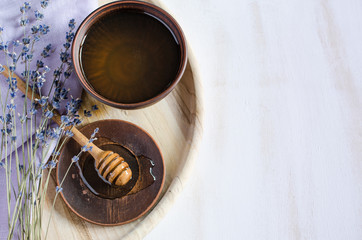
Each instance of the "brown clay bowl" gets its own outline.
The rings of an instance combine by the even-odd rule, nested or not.
[[[107,193],[111,194],[112,190],[107,192],[92,184],[93,180],[89,177],[98,178],[94,175],[90,175],[85,178],[82,171],[86,167],[89,169],[95,167],[89,162],[84,162],[90,155],[84,154],[80,159],[79,164],[73,164],[68,174],[65,178],[62,187],[61,196],[70,209],[77,215],[83,219],[92,223],[103,225],[121,225],[136,220],[148,212],[155,204],[161,193],[165,177],[165,170],[163,158],[159,148],[151,136],[146,132],[134,124],[120,120],[104,120],[91,123],[80,129],[83,134],[88,137],[91,135],[95,128],[99,128],[96,144],[103,148],[110,147],[109,143],[115,144],[123,149],[123,155],[128,163],[129,155],[134,155],[138,162],[152,160],[153,166],[151,170],[155,180],[147,184],[140,187],[138,183],[143,182],[141,167],[133,163],[129,163],[134,174],[135,178],[131,180],[131,187],[125,192],[124,196],[108,198]],[[80,151],[81,147],[71,138],[65,145],[60,155],[56,175],[57,185],[61,182],[71,162],[72,157]],[[97,195],[92,188],[102,193]],[[145,169],[149,172],[151,168]]]
[[[187,50],[185,37],[180,26],[172,16],[162,9],[152,4],[139,1],[117,1],[105,5],[92,12],[80,25],[75,35],[72,47],[72,57],[75,71],[84,89],[96,99],[106,104],[117,108],[126,109],[135,109],[145,107],[155,103],[169,94],[175,87],[180,80],[186,67],[187,59]],[[84,40],[91,26],[101,18],[112,12],[114,10],[120,10],[125,11],[129,11],[142,13],[146,13],[157,19],[161,20],[172,33],[172,34],[177,41],[180,49],[178,71],[171,81],[164,86],[163,90],[156,95],[139,102],[126,103],[118,102],[108,99],[100,94],[98,90],[94,89],[88,81],[86,76],[82,68],[81,57],[81,51]],[[151,46],[156,49],[162,48],[162,42],[160,42],[155,45]]]

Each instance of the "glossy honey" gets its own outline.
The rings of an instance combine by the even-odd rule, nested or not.
[[[145,101],[156,96],[165,90],[174,80],[179,70],[180,62],[180,48],[179,44],[167,26],[160,20],[155,17],[143,12],[121,9],[117,9],[110,12],[103,16],[92,25],[86,34],[80,50],[81,62],[84,76],[93,89],[99,94],[109,100],[119,103],[136,103]]]

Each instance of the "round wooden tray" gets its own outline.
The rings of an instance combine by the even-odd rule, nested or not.
[[[168,211],[183,188],[183,185],[190,175],[197,153],[202,134],[202,117],[203,113],[202,102],[202,90],[200,80],[197,71],[197,65],[189,45],[188,50],[188,64],[182,79],[175,89],[163,100],[149,107],[138,110],[121,110],[110,107],[96,101],[84,92],[82,97],[83,99],[83,108],[90,109],[92,105],[97,104],[99,109],[92,117],[87,119],[83,124],[103,119],[121,119],[134,123],[147,131],[155,140],[158,144],[164,157],[166,172],[165,183],[159,201],[152,210],[138,220],[121,226],[107,227],[100,226],[86,222],[69,210],[61,198],[58,198],[50,225],[48,236],[49,239],[75,239],[79,240],[84,239],[91,239],[95,240],[100,239],[142,239],[148,232],[152,230]],[[49,187],[46,204],[44,211],[44,219],[46,220],[49,214],[54,197],[55,181],[53,181]],[[100,5],[109,1],[101,0]],[[152,2],[163,8],[162,4]]]

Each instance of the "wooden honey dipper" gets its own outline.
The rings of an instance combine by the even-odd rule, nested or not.
[[[122,186],[128,183],[132,176],[132,172],[127,162],[118,154],[111,151],[105,151],[99,148],[93,143],[89,143],[89,139],[80,132],[77,128],[74,127],[70,129],[74,135],[73,134],[73,139],[77,142],[82,146],[86,146],[93,148],[89,152],[95,160],[97,170],[102,177],[112,184],[118,186]],[[22,80],[13,72],[13,77],[15,77],[17,81],[17,85],[18,89],[30,98],[33,94],[34,98],[41,99],[37,93],[33,93],[30,87],[26,88],[26,83]],[[60,115],[58,111],[54,110],[54,114],[52,120],[59,125],[61,124],[61,120]],[[4,65],[5,71],[1,72],[6,78],[10,77],[9,73],[10,73],[9,69]],[[28,94],[25,94],[27,90]]]

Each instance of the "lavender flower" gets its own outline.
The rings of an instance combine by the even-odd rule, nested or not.
[[[62,117],[61,115],[61,122],[67,125],[68,124],[70,123],[70,120],[68,116],[67,115],[63,115]]]
[[[91,151],[91,148],[86,145],[81,147],[81,151],[84,152]]]
[[[20,26],[25,26],[29,23],[29,19],[27,18],[22,18],[20,21]]]
[[[59,97],[61,100],[67,99],[67,94],[68,96],[69,89],[67,89],[63,88],[60,92]]]
[[[10,114],[6,114],[5,120],[6,124],[10,124],[12,121],[12,115]]]
[[[44,141],[44,131],[38,131],[35,136],[36,138],[37,139],[42,141],[43,139]]]
[[[57,164],[54,160],[50,160],[52,161],[49,161],[48,166],[51,168],[55,168]]]
[[[26,54],[26,59],[29,63],[30,61],[31,63],[33,56],[32,54],[28,54],[27,56]]]
[[[93,105],[92,108],[93,111],[95,111],[99,109],[97,105]]]
[[[26,121],[27,117],[26,115],[22,115],[18,114],[19,118],[19,119],[22,124]]]
[[[70,68],[64,72],[64,76],[66,80],[67,79],[71,76],[71,72],[72,72]]]
[[[58,193],[62,191],[64,189],[62,187],[56,186],[56,193]]]
[[[8,42],[4,43],[1,43],[0,46],[0,50],[3,50],[6,54],[8,51]]]
[[[45,114],[45,117],[49,119],[51,119],[53,116],[54,115],[53,112],[49,111],[48,110]]]
[[[41,106],[44,106],[47,102],[48,97],[44,96],[43,95],[41,99],[36,99]]]
[[[48,6],[49,0],[44,0],[39,3],[41,3],[41,7],[44,8],[46,8]]]
[[[78,110],[82,101],[79,98],[75,99],[71,98],[71,100],[67,103],[66,107],[68,114],[69,116],[69,114],[74,115]]]
[[[92,116],[91,111],[84,110],[84,116],[87,117],[91,117]]]
[[[73,39],[75,35],[74,32],[67,32],[66,36],[66,40],[68,43],[72,42]]]
[[[13,45],[14,47],[18,47],[20,45],[20,41],[18,40],[14,41],[13,40]]]
[[[11,72],[15,72],[16,68],[16,66],[15,65],[11,65],[10,64],[9,69]]]
[[[10,94],[11,98],[15,98],[16,96],[16,91],[12,89],[10,89]],[[17,89],[16,88],[16,90],[17,90]]]
[[[39,29],[39,26],[32,26],[31,31],[32,29],[32,33],[33,35],[37,33],[38,33]]]
[[[61,52],[60,57],[61,61],[64,63],[68,62],[70,55],[68,52]]]
[[[25,37],[23,39],[22,37],[22,42],[25,46],[26,45],[30,44],[30,38]]]
[[[25,1],[23,5],[20,9],[20,12],[24,14],[25,13],[31,8],[30,3],[26,2]]]
[[[72,131],[68,130],[65,132],[65,135],[68,137],[73,137],[74,135]]]
[[[78,118],[74,118],[72,124],[73,125],[75,126],[80,124],[81,122],[82,121]]]
[[[15,110],[16,109],[16,105],[14,104],[7,104],[6,107],[8,110]]]
[[[60,69],[56,69],[54,72],[54,77],[56,78],[60,76],[61,74],[61,70]]]
[[[42,20],[44,17],[44,15],[37,10],[35,12],[35,16],[36,20]]]
[[[36,85],[38,89],[41,89],[43,86],[46,80],[45,79],[45,78],[39,76],[36,82]]]
[[[69,28],[71,31],[74,30],[75,26],[75,19],[71,19],[69,22],[68,27],[69,25]]]
[[[55,127],[57,128],[53,128],[51,132],[50,130],[49,136],[53,139],[57,139],[59,138],[62,131],[63,130],[59,127]]]
[[[73,156],[72,161],[74,162],[78,162],[79,161],[79,157],[77,156]]]
[[[60,154],[60,152],[58,151],[53,151],[52,156],[59,156]]]
[[[44,65],[43,61],[39,60],[38,59],[36,64],[38,68],[43,68],[44,66]]]
[[[39,32],[43,35],[45,35],[50,31],[49,26],[48,26],[44,24],[43,25],[39,25]]]
[[[59,100],[53,100],[52,103],[53,108],[55,109],[59,109],[60,107],[60,105]]]
[[[97,133],[98,133],[99,129],[100,128],[96,128],[92,134],[91,137],[91,139],[94,138]]]
[[[37,112],[36,108],[34,107],[36,106],[32,106],[29,112],[30,112],[31,115],[35,115]]]
[[[51,44],[48,44],[43,50],[41,54],[42,57],[45,58],[49,57],[51,55],[49,53],[51,49]]]

